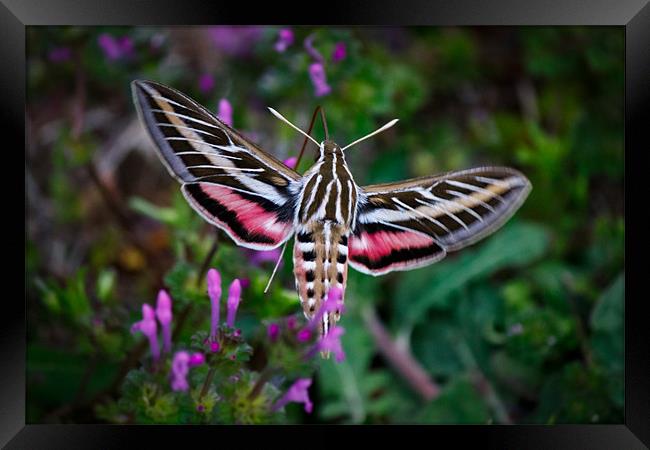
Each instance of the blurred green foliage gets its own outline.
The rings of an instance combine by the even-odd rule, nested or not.
[[[226,98],[233,104],[235,126],[280,158],[296,156],[303,139],[268,115],[264,106],[270,105],[304,128],[316,104],[324,105],[333,139],[344,145],[396,116],[401,122],[394,128],[350,151],[347,160],[359,185],[384,182],[481,165],[505,165],[518,168],[530,178],[534,189],[520,211],[495,235],[432,266],[376,278],[350,271],[342,342],[348,357],[340,364],[323,359],[311,373],[297,366],[267,383],[267,398],[276,398],[287,386],[289,372],[315,377],[310,392],[315,406],[313,415],[303,414],[301,405],[286,405],[286,415],[252,416],[251,422],[404,423],[622,423],[623,411],[624,218],[623,213],[623,29],[603,27],[451,28],[292,28],[296,38],[284,53],[274,50],[278,27],[148,28],[29,27],[28,32],[28,192],[26,266],[28,287],[27,422],[196,422],[191,396],[175,397],[166,386],[165,372],[148,372],[145,353],[137,351],[140,338],[129,333],[143,303],[153,303],[158,289],[166,287],[173,298],[175,320],[188,311],[174,344],[187,349],[196,333],[208,330],[209,304],[204,280],[197,279],[216,235],[188,205],[156,157],[136,118],[129,91],[132,79],[146,78],[172,85],[216,112],[219,99]],[[274,263],[256,264],[221,233],[217,251],[208,261],[226,277],[248,279],[237,321],[253,353],[238,365],[244,375],[234,384],[217,378],[206,405],[216,422],[242,421],[235,401],[215,407],[249,388],[269,359],[290,367],[295,356],[269,344],[264,326],[298,312],[289,253],[268,295],[262,293]],[[440,391],[427,401],[388,362],[366,319],[375,314],[384,323],[397,348],[413,357]],[[302,44],[309,35],[323,59],[331,94],[316,99],[307,68],[314,61]],[[206,366],[192,371],[192,388],[204,382]],[[340,41],[346,46],[345,59],[335,62],[330,56]],[[101,35],[113,37],[119,52],[100,46]],[[213,78],[213,88],[199,85],[201,74]],[[310,147],[298,170],[305,171],[311,163]]]

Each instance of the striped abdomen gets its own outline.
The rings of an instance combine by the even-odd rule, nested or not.
[[[328,221],[315,221],[300,228],[296,235],[293,257],[296,286],[306,318],[312,318],[319,309],[330,287],[339,286],[345,293],[345,285],[347,277],[348,229],[343,225]],[[320,332],[325,335],[340,318],[340,311],[332,315],[324,314]]]
[[[331,286],[339,286],[344,294],[348,265],[348,237],[352,228],[356,212],[357,188],[347,167],[340,147],[332,142],[326,140],[321,146],[321,156],[312,169],[305,174],[305,182],[296,216],[296,231],[293,257],[296,286],[306,317],[311,318],[319,309]],[[340,318],[340,311],[333,314],[325,314],[320,328],[322,334],[326,334]]]

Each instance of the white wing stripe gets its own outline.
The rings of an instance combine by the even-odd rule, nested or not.
[[[215,153],[211,152],[191,151],[183,151],[181,152],[177,152],[174,154],[179,155],[198,155],[215,156]],[[235,160],[241,160],[242,158],[227,155],[219,154],[218,157],[223,158]]]
[[[379,220],[377,223],[380,223],[387,226],[402,230],[411,233],[418,233],[423,235],[428,236],[427,234],[423,232],[394,224],[392,223]]]
[[[491,191],[487,189],[461,182],[454,180],[444,180],[447,184],[476,192],[481,192],[479,193],[487,194],[491,197],[495,197],[496,198],[503,203],[506,203],[502,196]]]
[[[207,126],[218,130],[222,129],[216,125],[207,122],[194,118],[181,114],[171,111],[167,111],[160,109],[153,108],[149,111],[162,113],[167,115],[171,115],[187,120]]]
[[[497,213],[496,212],[493,207],[479,199],[463,193],[456,191],[450,190],[445,191],[448,193],[467,200],[471,202],[475,202],[479,204],[487,209],[493,213]]]
[[[221,137],[203,130],[198,129],[187,126],[177,125],[173,123],[155,122],[158,127],[170,127],[176,129],[183,130],[187,130],[196,133],[204,134],[205,135],[219,139],[223,138]]]
[[[447,231],[448,233],[452,233],[447,227],[437,220],[406,204],[402,202],[398,199],[396,197],[392,197],[392,200],[396,203],[405,208],[430,221]],[[463,222],[456,218],[456,220],[460,222],[462,226],[464,226],[467,230],[467,226]],[[430,207],[433,209],[437,209],[442,212],[446,214],[443,210],[439,209],[440,208]]]
[[[477,213],[475,211],[459,202],[438,197],[432,194],[427,192],[424,198],[429,198],[437,202],[441,202],[451,208],[458,208],[472,215],[481,222],[483,222],[483,218]],[[416,201],[424,205],[435,206],[432,204],[416,198]],[[452,210],[447,212],[451,214]]]
[[[229,166],[225,166],[203,165],[194,165],[192,166],[185,166],[189,169],[202,168],[223,169],[221,170],[231,171],[254,172],[262,172],[266,169],[260,168],[255,169],[253,168],[241,168]]]

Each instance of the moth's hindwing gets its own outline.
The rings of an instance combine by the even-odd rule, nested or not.
[[[293,220],[300,175],[246,139],[192,99],[169,87],[151,81],[136,81],[132,83],[133,97],[140,118],[155,144],[162,161],[173,176],[183,184],[182,191],[191,206],[209,222],[223,229],[238,245],[255,249],[267,249],[277,247],[292,236]]]
[[[401,182],[367,186],[360,189],[356,226],[350,239],[349,250],[349,264],[357,270],[374,275],[379,275],[395,270],[406,270],[430,264],[444,258],[447,252],[461,249],[492,233],[507,221],[523,202],[530,191],[531,185],[525,176],[516,170],[502,167],[487,167],[454,172],[432,177],[424,177]]]

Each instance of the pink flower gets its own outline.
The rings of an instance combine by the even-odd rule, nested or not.
[[[278,52],[284,52],[289,46],[293,44],[294,40],[294,32],[290,29],[286,28],[280,30],[278,34],[278,40],[275,44],[275,50]]]
[[[343,42],[338,42],[336,45],[334,50],[331,56],[332,61],[336,63],[337,63],[345,59],[346,55],[346,44]]]
[[[156,315],[161,325],[163,334],[163,351],[167,352],[171,352],[171,333],[172,311],[172,300],[165,290],[160,290],[158,295],[156,309]]]
[[[276,263],[280,255],[281,249],[263,250],[259,251],[255,250],[246,249],[244,250],[249,263],[255,266],[260,266],[264,263]]]
[[[339,338],[345,333],[345,329],[339,326],[334,326],[328,333],[318,341],[310,353],[311,356],[318,351],[325,352],[334,352],[336,362],[341,362],[346,358]]]
[[[334,286],[329,289],[325,300],[318,311],[310,321],[307,326],[308,329],[314,329],[319,323],[325,313],[331,313],[343,310],[343,303],[341,300],[343,292],[341,288],[337,286]]]
[[[234,325],[236,313],[240,302],[241,292],[241,285],[239,280],[235,279],[231,284],[229,290],[229,296],[227,302],[227,326],[232,328]]]
[[[290,168],[295,169],[297,162],[297,157],[289,157],[283,161],[286,166]]]
[[[218,326],[219,326],[220,310],[220,300],[222,292],[221,287],[221,280],[219,272],[213,268],[208,271],[207,276],[208,295],[209,295],[211,302],[211,322],[210,337],[212,340],[216,339]]]
[[[175,391],[186,391],[189,389],[189,385],[187,381],[187,376],[190,368],[203,364],[205,361],[204,355],[200,353],[194,353],[190,355],[187,351],[179,351],[173,356],[171,371],[171,388]]]
[[[298,341],[301,342],[306,342],[310,340],[311,336],[311,331],[308,329],[303,329],[298,332],[297,337]]]
[[[142,307],[142,320],[132,325],[131,329],[131,333],[140,332],[149,339],[150,348],[153,360],[156,361],[160,358],[160,352],[157,335],[157,326],[155,318],[155,313],[152,307],[145,303]]]
[[[106,58],[111,61],[127,58],[133,55],[134,45],[130,37],[126,36],[118,38],[106,33],[102,33],[98,38],[98,43]]]
[[[331,91],[331,87],[327,84],[326,75],[324,67],[322,63],[317,62],[310,65],[309,68],[309,73],[314,89],[314,93],[316,97],[320,97],[329,94]]]
[[[230,103],[227,99],[223,98],[219,102],[218,111],[217,116],[226,124],[231,127],[233,126],[233,109]]]
[[[312,380],[308,378],[300,378],[293,383],[293,384],[281,398],[277,401],[273,407],[273,410],[278,410],[283,407],[289,402],[304,403],[304,408],[307,413],[312,413],[313,405],[308,394],[308,388],[312,385]]]
[[[202,93],[206,94],[210,92],[214,87],[214,80],[213,75],[205,73],[207,74],[202,74],[199,78],[199,89]]]
[[[262,35],[264,30],[261,26],[214,26],[209,28],[209,33],[216,47],[223,51],[223,52],[232,56],[248,56],[252,51],[254,45]]]
[[[202,353],[196,352],[191,355],[188,362],[189,367],[194,367],[203,364],[205,361],[205,357]]]
[[[313,35],[309,35],[304,41],[304,46],[307,52],[312,58],[313,60],[318,62],[320,63],[324,62],[324,58],[322,56],[316,49],[313,44],[314,37]]]
[[[278,337],[280,332],[280,328],[278,324],[276,323],[272,323],[267,327],[267,332],[268,336],[272,343],[276,341]]]
[[[52,62],[56,63],[60,63],[68,61],[72,58],[72,50],[68,47],[57,47],[50,50],[48,54],[48,59]]]

